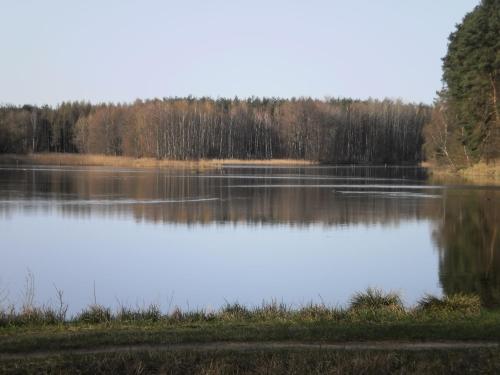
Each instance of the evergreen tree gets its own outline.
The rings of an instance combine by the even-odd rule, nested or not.
[[[449,37],[448,53],[443,60],[443,80],[445,84],[445,90],[442,98],[445,102],[449,112],[450,124],[449,128],[450,136],[461,142],[465,159],[470,162],[476,161],[483,158],[487,160],[500,157],[500,132],[499,103],[498,99],[500,76],[500,0],[482,0],[481,4],[464,17],[463,21]],[[460,159],[459,155],[454,157]]]

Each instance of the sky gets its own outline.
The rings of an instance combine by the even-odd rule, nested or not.
[[[252,96],[299,97],[399,98],[405,101],[431,103],[441,85],[441,59],[446,53],[448,36],[465,15],[478,4],[479,0],[264,0],[175,0],[85,0],[0,0],[1,17],[0,28],[0,104],[56,104],[73,99],[96,102],[130,102],[138,99],[175,96],[248,97]]]

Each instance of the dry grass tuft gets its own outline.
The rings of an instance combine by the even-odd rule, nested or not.
[[[420,299],[417,305],[417,311],[421,311],[429,313],[457,313],[465,315],[476,315],[480,313],[481,309],[481,302],[479,297],[475,295],[464,294],[456,294],[445,296],[441,298],[431,295],[427,295]]]
[[[365,292],[361,292],[357,293],[351,298],[350,307],[351,310],[367,309],[371,310],[380,309],[387,309],[397,311],[403,311],[404,307],[400,295],[394,292],[389,292],[387,293],[379,289],[375,288],[368,288]]]

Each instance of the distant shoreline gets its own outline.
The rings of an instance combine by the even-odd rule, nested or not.
[[[421,163],[421,166],[428,169],[434,177],[457,177],[466,179],[476,183],[483,182],[491,182],[500,183],[500,160],[494,160],[488,163],[483,162],[483,161],[468,167],[456,169],[454,169],[450,166],[444,165],[438,165],[433,162],[425,162]]]
[[[356,165],[361,166],[360,164],[329,164],[316,161],[296,159],[214,159],[182,160],[146,158],[136,158],[125,156],[114,156],[95,154],[57,153],[36,153],[34,154],[0,154],[0,165],[27,165],[93,166],[132,168],[190,168],[194,169],[207,168],[218,168],[227,165],[291,166],[308,166],[331,165],[343,166]],[[462,178],[476,183],[487,182],[500,183],[500,161],[493,161],[489,163],[481,162],[466,168],[454,169],[445,165],[439,165],[434,162],[422,162],[418,164],[401,163],[396,166],[412,166],[426,168],[434,178]],[[385,166],[379,163],[377,164],[363,164],[362,166]],[[395,166],[392,164],[384,164],[388,166]]]
[[[283,159],[279,158],[273,159],[194,159],[181,160],[177,159],[158,159],[149,157],[137,158],[126,156],[113,156],[98,154],[56,153],[36,153],[32,154],[0,154],[0,165],[26,165],[97,166],[122,167],[137,168],[218,168],[225,165],[238,165],[279,166],[332,166],[347,167],[351,166],[376,167],[418,167],[422,165],[415,163],[402,162],[397,164],[380,162],[374,163],[330,163],[319,161],[299,159]]]
[[[49,153],[37,153],[35,154],[6,154],[0,155],[0,164],[23,165],[29,164],[38,165],[90,166],[130,167],[135,168],[216,168],[225,165],[243,164],[248,165],[293,166],[298,166],[319,165],[319,163],[313,161],[293,159],[213,159],[187,160],[180,160],[145,158],[137,158],[122,156],[114,156],[91,154]]]

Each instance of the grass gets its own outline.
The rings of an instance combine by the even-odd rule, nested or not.
[[[176,308],[165,314],[155,305],[134,308],[120,307],[116,312],[95,303],[69,319],[58,315],[59,309],[40,308],[33,310],[8,308],[0,314],[0,373],[111,373],[148,373],[152,372],[177,373],[384,373],[415,372],[459,373],[470,368],[496,372],[500,367],[500,354],[498,349],[479,348],[467,350],[455,349],[421,352],[368,350],[361,352],[351,351],[298,349],[255,349],[236,352],[228,349],[211,351],[179,349],[174,352],[161,349],[145,349],[134,352],[82,353],[70,353],[65,350],[92,349],[141,345],[198,345],[203,343],[236,342],[250,343],[274,342],[325,343],[364,341],[485,341],[500,342],[500,312],[482,307],[477,296],[459,294],[443,297],[425,296],[414,306],[405,308],[398,293],[386,293],[376,288],[354,295],[347,307],[332,307],[321,304],[309,304],[296,309],[274,300],[251,308],[237,303],[227,304],[216,311],[197,310],[187,311]],[[38,351],[47,351],[41,358],[25,358],[25,354]],[[18,353],[20,358],[1,358]]]
[[[120,167],[143,168],[216,168],[224,165],[231,164],[266,165],[313,165],[317,163],[311,161],[288,159],[251,160],[241,159],[211,159],[189,160],[168,160],[164,159],[160,160],[153,158],[137,158],[122,156],[115,156],[84,154],[54,153],[38,153],[25,155],[15,154],[8,154],[0,155],[0,164],[11,164],[55,165],[74,166],[99,166]]]
[[[21,311],[17,311],[12,305],[6,309],[0,311],[0,326],[10,325],[14,326],[35,325],[50,325],[65,323],[65,317],[61,315],[61,313],[50,307],[23,307]]]
[[[406,310],[400,297],[397,293],[393,292],[386,293],[378,289],[368,288],[365,292],[357,293],[352,297],[349,308],[347,312],[349,318],[353,321],[387,321],[396,320],[414,314],[414,311],[410,309]]]
[[[500,354],[497,350],[483,349],[481,350],[458,350],[446,352],[439,351],[407,352],[402,351],[390,352],[379,351],[365,352],[357,352],[314,350],[250,351],[246,352],[220,351],[210,353],[194,351],[168,352],[150,352],[91,355],[68,355],[37,359],[8,360],[0,362],[0,373],[106,374],[114,373],[127,374],[147,374],[151,373],[172,374],[305,374],[309,373],[322,374],[442,374],[487,373],[492,374],[500,372]]]
[[[460,294],[453,294],[455,295],[446,296],[439,298],[435,296],[429,295],[424,296],[417,304],[417,309],[426,313],[441,314],[461,314],[465,316],[473,316],[479,314],[481,310],[481,305],[480,298],[474,295]]]
[[[448,179],[452,178],[464,179],[467,181],[479,184],[485,183],[486,184],[497,184],[500,179],[500,160],[491,160],[490,162],[486,163],[482,161],[468,167],[461,167],[457,169],[452,168],[446,165],[439,165],[434,162],[424,162],[420,165],[429,169],[434,177]]]
[[[162,318],[162,314],[160,309],[158,305],[153,304],[145,308],[132,309],[132,308],[122,306],[119,310],[115,318],[117,320],[123,322],[134,322],[138,321],[155,322],[159,322]],[[111,318],[111,314],[106,316],[108,322]]]
[[[382,351],[364,352],[350,352],[318,350],[287,350],[285,351],[272,351],[244,352],[220,351],[209,353],[193,351],[171,352],[150,352],[91,355],[73,355],[57,356],[41,359],[20,359],[0,362],[0,372],[5,373],[107,374],[113,373],[128,374],[250,374],[305,374],[309,373],[322,374],[429,374],[500,373],[500,353],[495,350],[461,350],[445,352],[426,351],[422,352],[386,352]]]
[[[78,314],[74,320],[77,322],[87,323],[90,324],[94,324],[110,322],[112,318],[112,314],[111,309],[97,304],[91,304],[88,308],[83,310],[80,314]],[[121,316],[120,313],[112,319],[116,319]],[[134,313],[140,316],[140,312]]]
[[[470,178],[481,177],[492,179],[496,179],[496,180],[500,179],[500,160],[493,160],[488,163],[482,161],[471,166],[460,170],[459,172],[462,176]]]
[[[379,289],[373,288],[369,288],[364,292],[358,292],[351,298],[350,307],[351,310],[368,309],[372,310],[383,309],[387,309],[397,311],[403,311],[404,309],[403,303],[401,298],[398,293],[392,292],[386,293]]]
[[[13,306],[0,310],[0,328],[31,326],[36,327],[56,325],[65,325],[69,326],[82,324],[89,325],[132,323],[157,323],[171,326],[172,325],[196,323],[207,323],[222,324],[228,322],[259,323],[278,322],[289,323],[326,322],[345,323],[374,322],[425,321],[429,318],[440,320],[480,317],[486,310],[481,305],[479,297],[472,295],[458,294],[441,297],[426,295],[413,307],[405,307],[399,294],[394,292],[387,293],[378,289],[368,288],[366,291],[354,294],[347,308],[328,306],[324,304],[309,304],[296,308],[274,301],[253,307],[247,307],[237,303],[228,303],[218,310],[210,311],[201,309],[184,311],[177,307],[168,313],[162,313],[158,305],[134,308],[122,306],[115,312],[110,308],[94,303],[72,317],[66,318],[67,307],[61,299],[58,309],[44,306],[40,307],[25,304],[18,310]]]
[[[500,338],[500,317],[498,312],[485,312],[471,319],[434,319],[410,318],[394,320],[367,321],[328,321],[322,320],[310,321],[298,320],[276,321],[202,321],[177,323],[159,322],[134,322],[127,323],[115,321],[97,324],[76,323],[57,325],[39,326],[5,327],[0,330],[0,353],[23,353],[36,351],[41,349],[51,351],[135,345],[163,345],[224,342],[293,342],[330,343],[352,341],[431,341],[476,340],[497,342]]]

